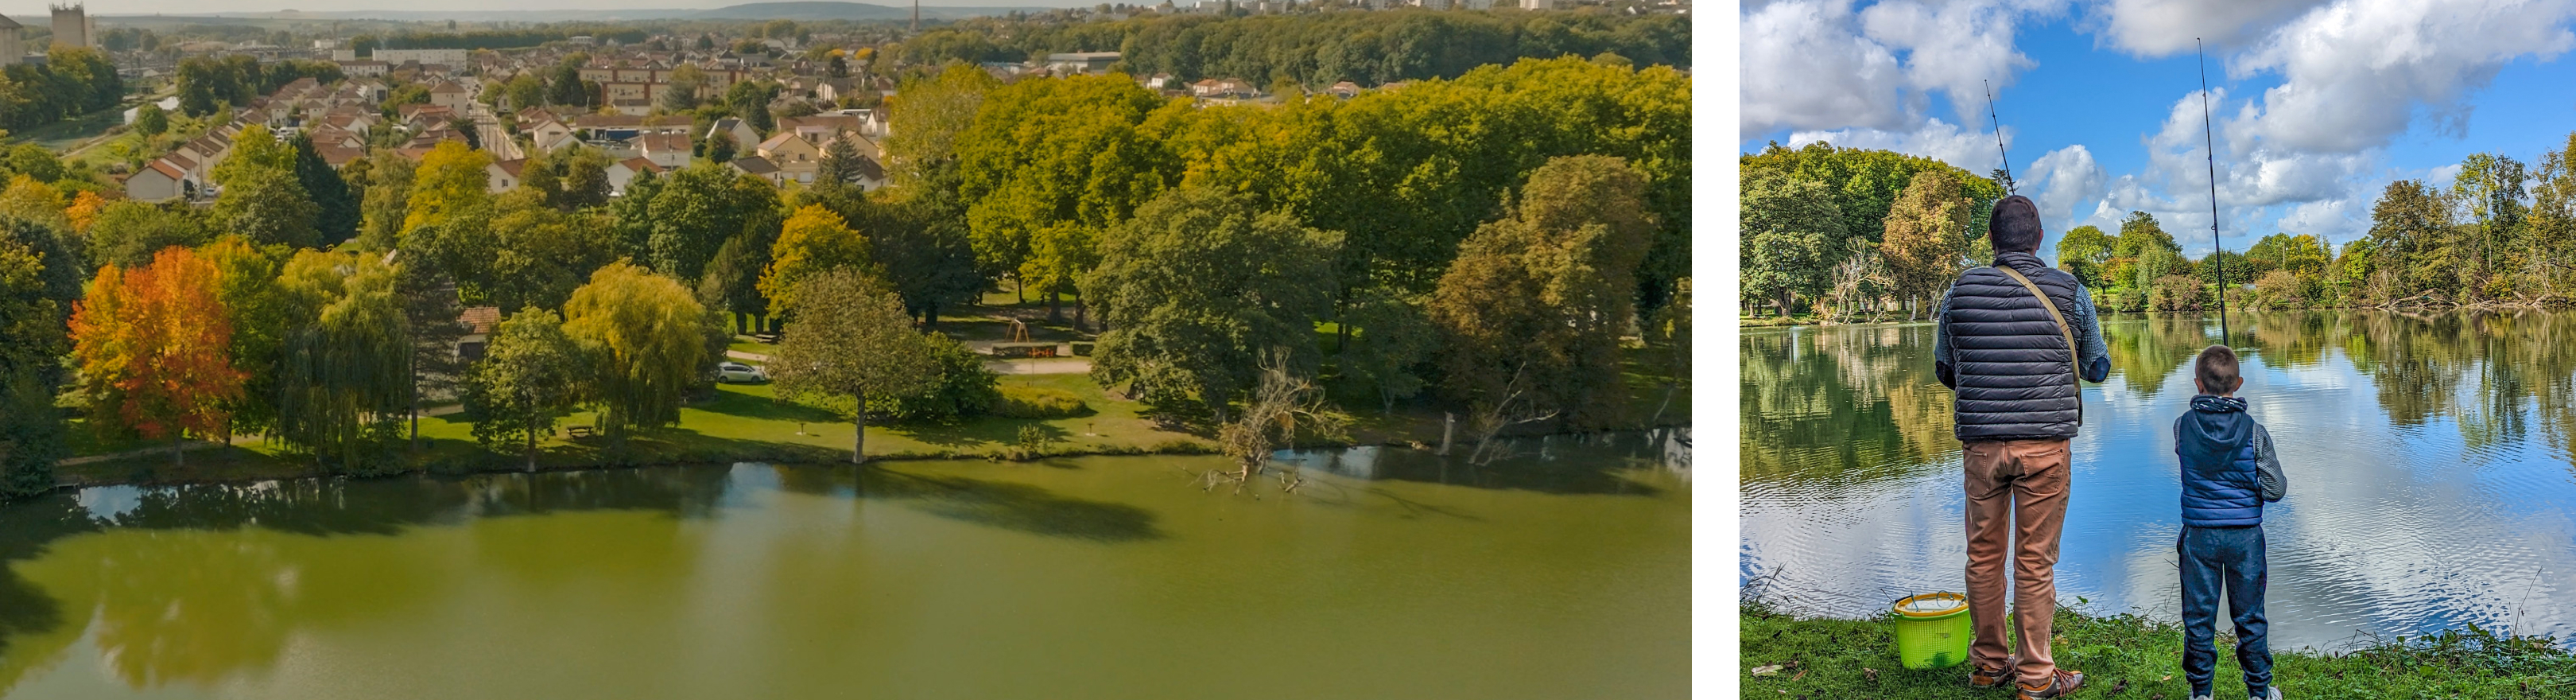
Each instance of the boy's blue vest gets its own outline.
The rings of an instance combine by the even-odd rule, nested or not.
[[[2244,411],[2247,404],[2240,398],[2199,395],[2192,398],[2192,411],[2175,420],[2176,453],[2180,459],[2181,507],[2183,525],[2193,527],[2238,527],[2260,525],[2262,518],[2262,490],[2258,481],[2256,456],[2252,441],[2255,422]]]

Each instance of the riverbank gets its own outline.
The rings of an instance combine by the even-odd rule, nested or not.
[[[778,399],[771,384],[720,384],[712,397],[684,406],[677,426],[636,432],[620,447],[602,436],[574,436],[572,426],[590,426],[594,417],[585,411],[565,418],[554,438],[540,442],[535,470],[548,471],[739,462],[832,463],[848,462],[853,438],[851,423],[828,410]],[[1102,388],[1082,374],[1015,374],[1000,377],[1002,386],[1071,392],[1086,401],[1088,414],[1047,420],[988,416],[951,423],[870,424],[867,429],[866,451],[871,461],[979,459],[1001,461],[1027,461],[1076,456],[1214,454],[1217,445],[1204,431],[1165,424],[1145,415],[1147,407]],[[58,487],[227,483],[322,476],[331,473],[271,442],[254,438],[238,440],[229,448],[208,444],[188,450],[183,464],[174,465],[167,449],[148,444],[82,445],[75,458],[56,467]],[[472,425],[461,413],[420,417],[421,447],[373,475],[424,473],[443,475],[527,471],[527,459],[513,451],[488,451],[472,439]],[[1368,445],[1438,446],[1443,426],[1437,411],[1400,409],[1390,415],[1371,410],[1353,412],[1345,440],[1299,444],[1299,448]],[[1664,402],[1661,387],[1638,384],[1631,397],[1642,419],[1630,429],[1689,425],[1688,389],[1677,390],[1659,420],[1642,420]],[[1463,420],[1456,439],[1466,445]]]
[[[2576,698],[2576,653],[2547,638],[2505,636],[2473,627],[2422,639],[2360,640],[2350,651],[2322,652],[2275,649],[2275,683],[2288,698]],[[1969,689],[1964,667],[1920,671],[1903,669],[1897,657],[1891,621],[1797,617],[1758,603],[1739,604],[1742,698],[1993,698],[1999,691]],[[2095,615],[2076,604],[2059,607],[2053,652],[2059,666],[2086,673],[2086,687],[2077,697],[2184,700],[2191,690],[2180,674],[2181,627],[2133,615]],[[2244,698],[2229,639],[2221,629],[2217,698]]]

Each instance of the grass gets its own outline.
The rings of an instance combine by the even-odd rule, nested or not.
[[[2576,655],[2546,638],[2505,636],[2475,627],[2425,638],[2386,640],[2339,654],[2275,649],[2274,684],[2289,698],[2444,698],[2508,699],[2576,697]],[[2012,697],[2005,690],[1972,690],[1966,686],[1967,666],[1928,670],[1905,670],[1897,660],[1892,621],[1803,618],[1777,612],[1757,602],[1739,605],[1741,698],[1799,698],[1980,699]],[[2074,697],[2185,700],[2191,691],[2180,670],[2181,634],[2179,625],[2127,614],[2106,616],[2086,613],[2080,604],[2059,607],[2052,650],[2058,666],[2086,673],[2085,688]],[[2223,622],[2214,697],[2222,700],[2246,697]],[[1751,671],[1766,665],[1788,665],[1773,675],[1755,676]]]

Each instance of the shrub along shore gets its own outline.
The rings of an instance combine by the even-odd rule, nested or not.
[[[1104,389],[1081,373],[1001,376],[1001,389],[1039,395],[1071,394],[1085,405],[1076,415],[1048,418],[1017,418],[992,415],[958,421],[868,425],[867,448],[869,460],[982,459],[1008,462],[1097,455],[1216,455],[1219,445],[1203,430],[1156,422],[1145,405]],[[603,436],[575,436],[570,426],[588,426],[594,417],[585,411],[568,417],[554,438],[541,442],[536,468],[542,471],[741,462],[847,463],[853,436],[851,422],[831,410],[780,399],[771,384],[721,384],[712,396],[684,405],[678,426],[635,433],[621,450]],[[105,460],[74,458],[55,470],[60,487],[229,483],[330,475],[326,469],[272,441],[242,437],[228,449],[206,445],[187,450],[183,464],[174,465],[166,443],[79,444],[82,455],[121,455]],[[519,455],[489,450],[477,444],[464,414],[448,413],[420,418],[420,447],[406,454],[406,468],[393,473],[447,475],[526,471],[526,462]],[[1402,445],[1437,447],[1443,428],[1439,411],[1407,406],[1390,413],[1366,410],[1349,414],[1351,424],[1342,439],[1300,441],[1297,446]],[[1677,391],[1664,415],[1649,422],[1646,417],[1663,401],[1663,390],[1642,379],[1631,399],[1641,410],[1631,429],[1689,425],[1688,389]],[[1455,438],[1461,450],[1470,448],[1463,415]]]
[[[2475,627],[2419,638],[2360,640],[2350,650],[2320,651],[2275,648],[2274,684],[2289,698],[2428,698],[2525,699],[2576,697],[2576,653],[2551,638],[2507,634]],[[1899,664],[1891,619],[1853,620],[1794,616],[1757,602],[1739,605],[1741,698],[1870,698],[1907,699],[2008,697],[2008,692],[1967,688],[1965,667],[1909,671]],[[2185,700],[2191,690],[2180,674],[2181,626],[2132,614],[2102,615],[2086,611],[2079,603],[2058,608],[2052,652],[2058,665],[2087,674],[2079,697],[2143,700]],[[2215,698],[2228,699],[2246,697],[2231,650],[2233,641],[2222,628]]]

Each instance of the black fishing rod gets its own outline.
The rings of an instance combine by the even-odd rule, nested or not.
[[[1990,81],[1981,81],[1985,86],[1986,97],[1989,103],[1990,119],[1994,126],[1995,133],[1998,143],[1998,152],[2002,159],[2004,176],[2002,184],[2006,186],[2008,195],[2015,194],[2017,189],[2016,184],[2010,173],[2009,159],[2000,132],[1999,117],[1996,113],[1992,97]]]
[[[2212,217],[2211,225],[2214,250],[2212,260],[2217,266],[2218,294],[2218,308],[2222,326],[2221,345],[2226,345],[2229,334],[2225,300],[2226,282],[2224,266],[2223,247],[2219,237],[2218,208],[2215,192],[2214,143],[2210,121],[2209,90],[2206,79],[2205,50],[2200,48],[2200,38],[2195,38],[2195,44],[2199,59],[2200,76],[2204,106],[2204,127],[2206,154],[2210,178],[2209,182]]]

